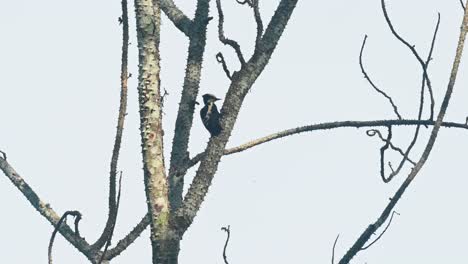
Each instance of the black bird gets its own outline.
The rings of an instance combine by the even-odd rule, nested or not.
[[[200,114],[201,118],[204,125],[209,132],[210,132],[211,136],[215,136],[219,135],[222,129],[221,130],[220,121],[220,114],[215,103],[215,101],[221,100],[215,96],[211,94],[205,94],[203,95],[204,107],[201,109]]]

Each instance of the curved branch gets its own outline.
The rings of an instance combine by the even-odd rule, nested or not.
[[[222,227],[221,230],[225,231],[227,234],[227,235],[225,243],[223,250],[223,259],[225,264],[229,264],[227,258],[226,252],[227,248],[230,238],[230,226],[226,227]]]
[[[217,8],[219,17],[218,28],[218,36],[219,40],[225,45],[228,45],[232,47],[235,51],[240,62],[242,66],[245,65],[246,62],[243,55],[239,44],[235,41],[225,37],[223,28],[224,20],[224,13],[223,13],[220,0],[216,0]]]
[[[434,102],[432,94],[432,90],[429,85],[427,74],[425,74],[431,60],[432,53],[434,49],[435,42],[440,22],[440,15],[439,13],[436,26],[434,32],[429,53],[425,63],[425,69],[422,80],[421,89],[420,102],[418,116],[418,120],[422,119],[423,110],[424,106],[424,93],[426,82],[432,98],[431,103],[431,115],[430,120],[433,120],[433,112]],[[399,174],[405,163],[411,151],[415,145],[417,141],[419,134],[420,130],[420,126],[417,126],[412,140],[406,150],[401,161],[400,162],[396,170],[391,173],[387,179],[386,183],[392,180],[395,176]]]
[[[66,220],[67,216],[71,215],[75,217],[75,234],[79,235],[78,226],[78,224],[82,217],[81,213],[78,211],[66,211],[62,216],[55,227],[50,239],[48,247],[48,263],[51,264],[53,263],[52,258],[52,251],[53,245],[55,238],[56,235],[63,222]]]
[[[128,76],[128,54],[129,32],[127,0],[121,0],[122,10],[122,15],[121,20],[123,29],[122,38],[121,73],[120,77],[121,83],[120,102],[115,140],[113,148],[110,166],[108,209],[109,211],[107,221],[104,229],[101,235],[92,246],[94,249],[98,249],[102,248],[108,239],[110,237],[116,221],[118,208],[116,194],[116,179],[118,162],[121,145],[127,106]]]
[[[381,0],[381,5],[386,22],[391,31],[394,36],[410,50],[421,66],[423,71],[423,75],[426,80],[427,85],[430,93],[432,94],[432,87],[430,79],[427,72],[427,66],[415,48],[415,46],[410,44],[397,33],[390,19],[386,8],[385,1],[386,0]]]
[[[331,264],[334,264],[335,255],[335,251],[336,245],[338,241],[340,235],[338,234],[334,242],[332,249],[332,253]]]
[[[221,64],[224,71],[229,80],[232,80],[232,77],[230,72],[226,64],[223,54],[220,52],[218,52],[216,56],[216,60]]]
[[[390,103],[398,119],[402,119],[401,115],[399,114],[398,109],[392,98],[387,94],[376,86],[370,78],[367,73],[364,67],[363,63],[363,59],[362,59],[365,46],[368,35],[365,35],[361,48],[359,58],[359,64],[364,77],[374,89],[375,90],[386,98]]]
[[[104,250],[101,255],[99,262],[96,264],[101,264],[103,260],[104,260],[109,247],[111,243],[115,228],[115,221],[114,224],[111,229],[109,235],[105,244],[105,246]],[[119,184],[117,197],[116,210],[116,216],[117,218],[118,210],[120,205],[121,189],[122,175],[122,171],[120,174],[119,180]]]
[[[468,12],[465,10],[456,52],[446,92],[436,121],[428,141],[422,155],[416,165],[399,188],[381,214],[375,222],[369,225],[365,231],[361,235],[340,261],[339,264],[348,264],[354,256],[363,248],[365,244],[376,230],[378,230],[388,218],[396,205],[424,165],[432,150],[443,122],[447,110],[457,77],[460,63],[463,52],[464,45],[468,28]]]

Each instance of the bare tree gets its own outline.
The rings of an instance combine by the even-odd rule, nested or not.
[[[263,137],[232,148],[226,147],[244,101],[255,82],[268,64],[296,6],[298,0],[281,0],[269,22],[264,24],[258,0],[235,1],[250,8],[257,27],[253,54],[247,58],[242,51],[240,44],[226,35],[223,28],[225,18],[221,0],[215,0],[218,22],[218,38],[221,43],[233,48],[241,67],[235,71],[230,69],[222,53],[217,53],[216,58],[230,82],[221,110],[221,134],[211,137],[204,152],[191,156],[188,149],[196,102],[198,97],[208,26],[212,18],[209,14],[210,0],[198,0],[194,18],[190,18],[179,9],[172,0],[135,0],[135,14],[139,56],[138,95],[140,119],[141,151],[143,155],[143,170],[148,212],[126,236],[111,247],[111,243],[119,209],[120,193],[120,180],[117,186],[118,163],[127,106],[127,96],[129,32],[127,1],[122,0],[122,15],[119,19],[123,29],[120,106],[118,116],[117,129],[110,167],[109,183],[108,218],[103,232],[93,244],[88,241],[79,233],[78,223],[81,218],[80,211],[66,211],[61,218],[49,204],[43,201],[9,163],[6,153],[1,152],[0,167],[4,173],[29,201],[33,207],[55,227],[49,247],[49,263],[52,262],[52,246],[57,231],[93,263],[103,263],[116,257],[130,246],[149,225],[151,229],[152,263],[177,263],[180,249],[180,242],[198,213],[218,168],[222,156],[240,152],[273,140],[305,132],[346,127],[366,127],[368,136],[377,136],[383,143],[380,152],[380,175],[384,183],[388,183],[401,172],[403,166],[411,164],[411,171],[376,221],[367,228],[338,263],[349,263],[356,254],[367,249],[380,239],[390,226],[396,205],[424,165],[433,148],[441,127],[468,128],[467,123],[446,122],[444,119],[456,81],[468,26],[468,13],[465,9],[460,35],[447,89],[440,110],[436,115],[432,83],[428,71],[439,29],[440,15],[437,20],[427,58],[423,58],[417,49],[400,35],[392,23],[384,0],[380,0],[383,14],[392,35],[409,50],[421,67],[422,74],[418,119],[404,119],[393,99],[382,89],[378,87],[367,72],[364,61],[364,54],[367,36],[364,37],[359,56],[360,67],[364,76],[374,90],[385,97],[397,118],[388,120],[358,121],[340,121],[309,125],[286,130]],[[189,40],[188,52],[184,82],[175,125],[169,167],[164,163],[163,120],[164,94],[161,87],[160,68],[161,12],[165,14],[172,22]],[[392,142],[393,128],[402,126],[415,127],[413,139],[404,150]],[[417,159],[411,158],[411,151],[419,138],[421,126],[432,126],[432,132],[422,155]],[[187,193],[183,195],[184,180],[188,170],[197,165],[198,169]],[[392,149],[402,156],[396,168],[386,161],[385,153]],[[73,230],[64,220],[69,215],[77,216]],[[427,106],[425,93],[429,93],[429,118],[423,118],[423,111]],[[226,249],[231,229],[224,228],[228,236],[223,252],[224,260],[227,264]],[[370,239],[388,221],[387,225],[375,240]],[[334,250],[339,237],[333,245],[332,264],[335,258]],[[386,136],[376,128],[386,128]],[[392,172],[386,172],[387,166]]]

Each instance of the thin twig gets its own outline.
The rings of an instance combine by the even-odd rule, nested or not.
[[[218,52],[216,56],[217,61],[221,64],[223,69],[225,73],[228,78],[228,79],[232,80],[232,76],[227,66],[224,58],[222,53],[220,52]]]
[[[382,135],[381,132],[377,129],[371,129],[366,131],[366,134],[371,137],[378,135],[379,138],[385,143],[380,149],[380,173],[382,180],[386,183],[390,180],[386,177],[385,170],[385,154],[386,150],[390,147],[395,150],[399,152],[400,154],[404,156],[405,160],[407,160],[413,164],[414,165],[416,164],[409,158],[403,155],[405,155],[405,154],[400,148],[396,147],[391,143],[392,135],[392,128],[393,127],[389,126],[387,127],[388,131],[386,140]],[[391,167],[391,166],[390,162],[389,165],[392,170],[392,174],[394,174],[395,173]]]
[[[74,216],[75,218],[75,234],[78,235],[78,223],[82,217],[81,218],[81,213],[78,211],[66,211],[57,223],[51,236],[48,247],[48,264],[52,264],[52,250],[55,237],[62,224],[66,219],[68,215]]]
[[[423,112],[424,106],[424,95],[425,85],[427,84],[429,91],[431,95],[431,115],[430,120],[433,120],[433,112],[434,102],[432,92],[432,88],[431,88],[427,73],[427,69],[431,60],[432,55],[434,48],[440,22],[440,15],[439,13],[436,26],[434,32],[429,53],[425,63],[422,81],[421,88],[420,102],[419,107],[418,116],[418,120],[421,120]],[[400,172],[404,165],[411,151],[417,142],[420,130],[420,126],[417,126],[412,140],[408,146],[398,166],[389,176],[384,182],[388,183]],[[391,23],[388,19],[388,24],[389,22],[391,26]]]
[[[110,246],[114,232],[116,223],[114,221],[114,225],[113,225],[108,238],[106,242],[104,250],[98,263],[99,264],[101,264],[105,257],[109,246]],[[117,198],[116,211],[116,216],[117,216],[120,203],[121,191],[122,173],[123,172],[120,172],[119,183]]]
[[[387,225],[379,236],[373,241],[366,246],[362,247],[361,250],[365,250],[369,248],[378,241],[379,241],[380,238],[383,237],[383,236],[390,226],[392,222],[393,218],[395,214],[399,215],[400,214],[395,211],[393,211],[390,217],[390,219]]]
[[[415,46],[410,44],[397,33],[389,17],[388,13],[386,9],[385,0],[381,0],[381,4],[384,16],[387,23],[393,35],[410,50],[421,66],[423,70],[423,74],[427,81],[428,88],[432,91],[432,87],[431,82],[427,73],[427,69],[425,63],[415,48]]]
[[[468,12],[465,10],[456,52],[446,92],[436,121],[428,141],[422,155],[416,165],[399,188],[376,221],[368,226],[366,230],[361,235],[340,261],[339,264],[348,264],[355,255],[363,248],[365,244],[376,230],[381,227],[388,218],[396,205],[412,182],[416,177],[426,162],[433,148],[444,119],[456,81],[462,55],[467,32],[468,30]]]
[[[221,42],[225,45],[228,45],[232,47],[235,51],[240,62],[242,66],[245,65],[246,62],[243,55],[239,44],[235,41],[225,37],[223,28],[224,20],[224,16],[220,1],[221,0],[216,0],[217,7],[219,19],[218,28],[218,37]]]
[[[260,12],[259,7],[259,0],[246,0],[242,1],[236,0],[237,2],[238,3],[242,5],[247,5],[246,4],[253,9],[254,13],[254,17],[257,25],[257,32],[255,45],[255,49],[258,49],[258,46],[263,34],[263,23]]]
[[[256,41],[255,49],[257,50],[259,46],[259,44],[263,35],[263,24],[259,8],[259,0],[252,0],[253,4],[252,7],[254,11],[254,15],[257,26],[257,30]]]
[[[121,65],[120,82],[121,80],[120,95],[120,103],[118,115],[117,127],[110,165],[108,209],[109,211],[107,221],[104,229],[97,241],[93,244],[93,248],[100,249],[104,246],[112,230],[115,225],[117,214],[117,201],[116,194],[117,188],[116,183],[117,169],[124,127],[127,108],[128,75],[128,52],[129,32],[128,15],[127,0],[121,0],[122,15],[121,19],[122,23],[122,44]]]
[[[398,111],[398,109],[392,98],[386,93],[375,85],[368,75],[364,67],[363,62],[363,54],[366,42],[368,36],[366,34],[365,36],[362,43],[362,44],[359,57],[359,62],[361,70],[364,76],[364,77],[374,89],[375,90],[386,98],[390,103],[396,116],[401,120],[402,118]]]
[[[396,151],[401,155],[404,156],[404,153],[402,149],[396,146],[388,139],[389,137],[388,135],[386,140],[378,129],[369,129],[371,130],[367,130],[366,133],[369,137],[374,137],[372,136],[378,135],[378,136],[381,140],[382,141],[386,143],[389,142],[389,147]],[[417,164],[409,158],[407,157],[406,159],[411,163],[414,165]],[[391,140],[391,137],[390,138]]]
[[[466,8],[464,2],[463,4],[463,0],[459,0],[460,3],[463,10],[465,11]]]
[[[333,245],[332,252],[331,264],[334,264],[335,255],[335,251],[336,245],[338,241],[340,234],[338,234],[335,240]]]
[[[228,243],[230,239],[230,227],[228,224],[228,227],[223,227],[220,229],[224,231],[228,234],[227,235],[225,243],[223,250],[223,256],[224,262],[225,264],[229,264],[227,258],[226,251],[228,244]]]

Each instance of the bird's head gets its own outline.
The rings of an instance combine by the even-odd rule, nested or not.
[[[201,97],[203,97],[203,100],[205,105],[211,103],[215,102],[216,101],[220,100],[222,99],[218,98],[212,94],[205,94]]]

